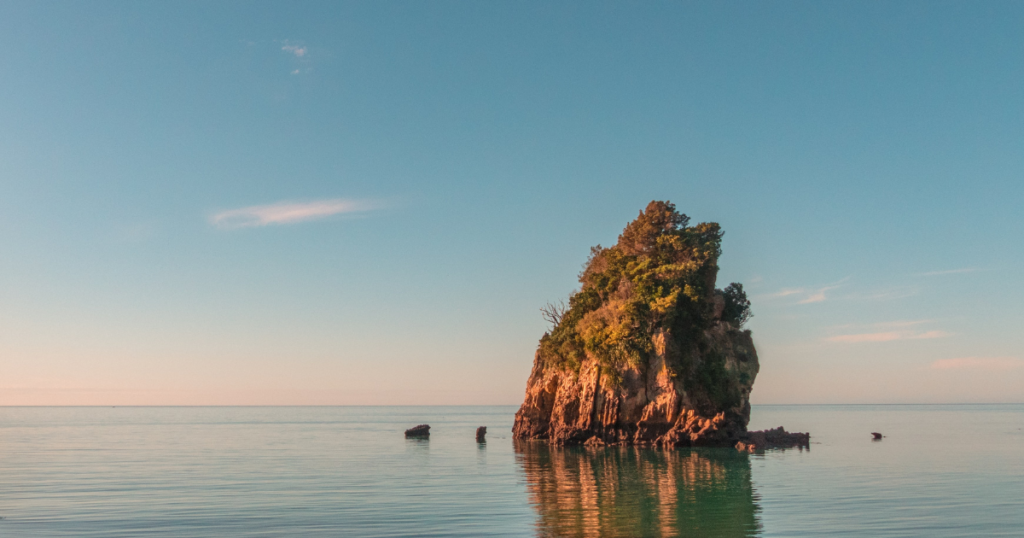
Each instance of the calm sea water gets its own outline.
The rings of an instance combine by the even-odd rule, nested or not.
[[[693,536],[705,537],[792,536],[1024,536],[1024,405],[976,406],[754,406],[752,428],[786,425],[787,429],[813,432],[811,448],[749,455],[730,450],[553,449],[539,443],[513,444],[510,433],[515,407],[336,407],[0,408],[0,533],[1,537],[242,536]],[[404,440],[402,430],[418,423],[432,424],[430,441]],[[489,430],[486,445],[474,442],[474,430],[484,424]],[[870,440],[872,430],[888,435],[881,443]]]

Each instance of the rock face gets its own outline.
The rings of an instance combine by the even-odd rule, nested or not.
[[[645,367],[627,366],[616,372],[622,378],[618,384],[606,383],[598,360],[585,359],[578,373],[556,368],[546,368],[538,356],[527,384],[526,398],[516,416],[513,433],[515,439],[547,439],[559,445],[585,443],[593,445],[731,446],[745,436],[750,410],[749,395],[759,367],[757,356],[750,334],[719,321],[707,335],[723,353],[729,383],[739,398],[729,407],[715,408],[700,390],[688,391],[684,379],[667,368],[665,363],[672,362],[673,348],[669,334],[656,334],[654,356]]]
[[[571,297],[568,308],[544,310],[553,328],[541,341],[527,385],[525,399],[515,418],[514,439],[545,439],[559,445],[733,446],[745,436],[750,412],[749,395],[760,366],[750,332],[740,328],[749,316],[748,303],[740,285],[734,284],[724,291],[715,289],[721,233],[714,222],[687,227],[688,219],[667,202],[654,202],[624,231],[615,247],[595,247],[580,279],[583,288]]]

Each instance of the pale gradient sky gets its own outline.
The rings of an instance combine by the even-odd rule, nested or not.
[[[0,404],[516,404],[522,397],[537,340],[546,328],[538,307],[568,295],[592,244],[607,244],[652,199],[669,199],[696,221],[717,220],[726,230],[719,285],[742,281],[754,301],[751,327],[762,363],[754,403],[1024,402],[1024,240],[1024,4],[1017,2],[558,3],[542,2],[16,2],[0,3]]]

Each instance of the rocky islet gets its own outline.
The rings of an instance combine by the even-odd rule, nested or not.
[[[612,248],[595,247],[580,277],[581,289],[570,297],[568,306],[549,306],[544,312],[553,326],[538,345],[523,404],[516,415],[513,434],[517,440],[540,439],[559,445],[631,445],[669,447],[735,446],[744,450],[808,445],[810,434],[791,434],[781,429],[747,432],[750,413],[749,396],[760,366],[750,331],[741,327],[750,316],[749,303],[739,283],[717,290],[716,283],[722,233],[716,222],[689,226],[689,218],[677,212],[672,203],[654,201],[627,226]]]

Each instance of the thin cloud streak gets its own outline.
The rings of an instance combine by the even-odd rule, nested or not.
[[[776,298],[780,298],[798,294],[806,293],[803,288],[796,288],[794,289],[783,289],[778,292],[761,296],[762,297],[767,299]]]
[[[799,301],[798,304],[807,304],[819,302],[822,302],[826,300],[825,292],[830,289],[833,289],[834,287],[820,289],[807,297]]]
[[[843,286],[851,277],[847,277],[839,281],[825,286],[812,288],[800,287],[802,288],[785,288],[777,292],[758,296],[758,298],[770,300],[797,295],[806,295],[796,303],[799,304],[808,304],[822,302],[827,300],[826,292]]]
[[[897,328],[910,327],[928,323],[932,323],[936,321],[935,319],[924,319],[920,320],[901,320],[886,322],[881,322],[873,324],[874,326],[881,327],[893,327]]]
[[[844,279],[835,284],[818,288],[809,295],[798,301],[797,304],[809,304],[813,302],[821,302],[826,299],[825,294],[826,291],[842,287],[844,282],[850,279]]]
[[[231,229],[265,226],[275,224],[289,224],[323,218],[335,215],[362,212],[378,209],[380,205],[376,203],[364,200],[336,199],[329,199],[303,203],[293,202],[281,202],[273,204],[253,206],[219,212],[210,217],[211,224],[220,228]]]
[[[882,329],[903,329],[929,323],[933,323],[937,321],[936,319],[923,319],[919,320],[898,320],[865,324],[861,324],[849,323],[828,327],[832,330],[851,330],[864,327],[870,327]]]
[[[958,274],[970,273],[979,271],[981,269],[974,267],[969,268],[965,268],[949,270],[931,271],[932,272],[917,273],[916,276],[921,276],[925,277],[930,276],[936,276]]]
[[[959,358],[943,359],[934,361],[930,366],[932,369],[943,370],[978,370],[1001,371],[1010,370],[1024,367],[1024,361],[1016,358],[1006,357],[963,357]]]
[[[943,331],[933,330],[920,333],[916,333],[905,331],[892,331],[868,333],[841,335],[826,338],[825,340],[829,342],[840,343],[855,343],[878,342],[884,342],[900,340],[915,340],[941,338],[951,335]]]
[[[831,342],[848,343],[875,342],[882,342],[903,339],[903,333],[899,332],[879,332],[877,333],[870,333],[842,335],[826,338],[826,340]]]
[[[929,331],[915,335],[910,336],[909,339],[925,339],[942,338],[950,336],[950,333],[944,331],[938,330]]]
[[[861,301],[887,301],[905,298],[913,296],[919,292],[915,289],[909,289],[905,288],[901,289],[892,289],[866,293],[854,293],[843,296],[841,299]]]

